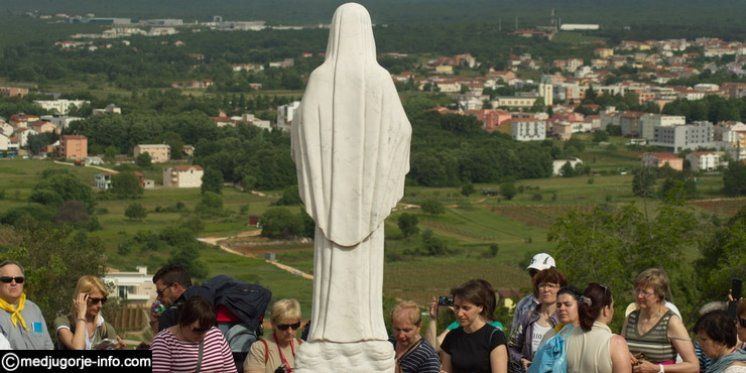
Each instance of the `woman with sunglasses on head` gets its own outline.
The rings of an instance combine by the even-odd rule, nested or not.
[[[295,358],[299,345],[303,342],[295,336],[301,326],[301,308],[299,302],[294,299],[282,299],[272,304],[270,317],[273,330],[271,338],[261,338],[251,346],[248,356],[244,364],[244,371],[248,373],[291,373],[295,367]]]
[[[107,299],[108,293],[103,283],[97,276],[82,276],[78,281],[74,292],[75,296],[72,301],[71,312],[67,315],[60,315],[54,322],[57,335],[59,349],[74,350],[91,350],[102,344],[106,345],[106,349],[124,349],[124,344],[117,334],[113,326],[104,320],[101,311]]]
[[[198,296],[193,296],[185,301],[180,310],[177,324],[161,331],[154,339],[150,348],[152,352],[152,372],[195,372],[236,373],[237,371],[231,350],[223,335],[216,326],[216,318],[212,305],[203,298]]]
[[[640,373],[679,372],[688,372],[695,373],[699,371],[699,365],[692,342],[681,318],[673,313],[666,305],[666,296],[669,292],[669,280],[664,270],[656,268],[651,268],[640,273],[635,280],[634,294],[638,309],[630,314],[623,324],[622,335],[626,339],[631,355],[630,359],[633,364],[633,372]],[[677,363],[677,354],[681,356],[682,362]],[[639,359],[637,354],[643,354],[645,359]]]
[[[583,301],[579,303],[578,313],[579,317],[579,328],[575,328],[571,334],[566,338],[568,372],[575,373],[631,373],[631,364],[629,358],[627,344],[623,337],[612,333],[608,325],[612,321],[614,313],[612,293],[608,287],[595,283],[590,283],[583,293]]]

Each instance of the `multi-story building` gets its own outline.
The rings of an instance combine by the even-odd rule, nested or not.
[[[659,127],[668,127],[687,124],[684,116],[678,116],[655,114],[648,113],[643,115],[641,118],[641,137],[649,141],[654,140],[654,128]]]
[[[722,165],[723,153],[710,151],[710,152],[705,151],[703,152],[694,152],[687,154],[686,159],[689,161],[692,171],[710,171],[718,169]]]
[[[540,141],[546,139],[546,121],[540,120],[515,120],[511,122],[512,136],[514,140],[521,141]]]
[[[741,161],[746,160],[746,124],[738,123],[737,124],[730,126],[723,131],[721,140],[727,153],[732,160]]]
[[[139,144],[134,147],[133,154],[136,159],[140,154],[147,153],[150,155],[152,163],[164,163],[169,161],[171,153],[170,145],[164,144]]]
[[[640,134],[642,112],[627,111],[622,113],[619,118],[619,123],[621,128],[621,132],[622,136],[631,137],[638,137]]]
[[[701,148],[710,148],[715,146],[714,139],[714,129],[712,123],[708,122],[695,122],[691,124],[666,127],[654,127],[654,139],[651,145],[673,148],[674,153],[687,149],[695,150]]]
[[[540,83],[538,88],[539,92],[539,96],[542,97],[546,106],[553,106],[553,87],[552,80],[551,76],[543,76]]]
[[[152,303],[156,297],[156,288],[152,281],[152,274],[147,274],[147,267],[143,266],[136,266],[137,272],[127,272],[109,268],[103,278],[104,283],[116,289],[109,295],[113,298],[118,298],[130,304],[146,306]]]
[[[5,87],[0,87],[0,96],[13,97],[22,97],[26,96],[29,92],[29,88],[4,86]]]
[[[164,169],[163,174],[163,183],[164,187],[189,188],[199,188],[202,184],[202,178],[204,174],[204,171],[202,167],[198,165],[181,165]]]
[[[90,101],[84,100],[75,100],[60,99],[56,100],[35,100],[34,102],[42,107],[43,109],[65,115],[74,107],[77,108],[81,108],[83,105],[90,104]]]
[[[642,156],[642,165],[645,167],[661,168],[667,165],[673,169],[679,171],[683,171],[683,159],[674,154],[670,153],[660,152],[654,153],[644,153]]]
[[[59,155],[64,158],[76,161],[82,161],[86,159],[88,155],[87,150],[87,137],[79,135],[65,135],[60,139]]]
[[[286,105],[282,105],[277,108],[277,118],[276,127],[283,131],[289,131],[291,127],[295,112],[298,108],[300,104],[300,101],[295,101]]]
[[[537,98],[538,97],[520,97],[517,96],[513,97],[496,97],[496,99],[492,101],[493,108],[507,107],[510,108],[531,108],[534,104]]]
[[[102,190],[107,190],[111,189],[112,185],[112,174],[108,173],[101,173],[95,175],[95,184],[97,189]]]

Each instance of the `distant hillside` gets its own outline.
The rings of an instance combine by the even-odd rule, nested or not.
[[[746,13],[746,1],[738,0],[502,0],[360,0],[370,10],[376,23],[423,22],[497,22],[500,17],[505,27],[513,27],[518,16],[519,27],[540,22],[547,23],[551,9],[556,9],[558,18],[567,23],[598,23],[610,27],[659,24],[696,27],[706,25],[718,28],[743,27],[742,15]],[[13,13],[37,10],[43,13],[55,13],[60,12],[78,14],[90,12],[100,16],[143,17],[172,17],[205,20],[214,15],[221,15],[228,19],[261,19],[278,23],[309,23],[328,22],[334,8],[345,1],[335,0],[106,0],[4,0],[0,10]]]

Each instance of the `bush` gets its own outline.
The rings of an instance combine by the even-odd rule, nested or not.
[[[265,237],[273,238],[288,239],[301,236],[304,231],[305,226],[301,217],[293,213],[289,210],[283,207],[274,207],[266,210],[261,219],[262,231],[261,235]]]
[[[517,190],[514,184],[509,182],[510,183],[504,183],[500,185],[500,194],[505,198],[508,200],[512,200],[517,193]]]
[[[132,203],[125,210],[124,214],[128,219],[132,220],[141,221],[147,217],[147,212],[145,208],[139,203]]]
[[[434,215],[442,214],[446,211],[444,205],[440,202],[434,199],[429,199],[422,202],[420,206],[423,211],[429,214]]]
[[[409,237],[419,232],[418,223],[419,222],[417,216],[412,214],[406,213],[400,214],[397,220],[397,224],[401,232],[404,237]]]
[[[539,193],[534,193],[531,199],[534,201],[542,201],[543,199],[543,195]]]

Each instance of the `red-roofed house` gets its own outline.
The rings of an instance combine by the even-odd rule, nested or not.
[[[180,165],[164,169],[163,174],[163,183],[164,187],[189,188],[201,188],[204,171],[202,167],[198,165]]]
[[[658,152],[653,153],[644,153],[642,156],[642,162],[643,166],[648,167],[652,167],[659,168],[663,167],[667,164],[673,169],[679,171],[683,171],[683,159],[672,153]]]
[[[36,121],[34,122],[29,124],[29,128],[37,132],[38,133],[50,133],[55,131],[57,127],[52,123],[51,122],[43,121]]]
[[[492,132],[499,126],[508,120],[512,117],[510,113],[506,111],[501,110],[487,109],[482,109],[480,110],[467,110],[465,113],[468,115],[472,115],[476,117],[483,125],[483,129],[488,132]]]

